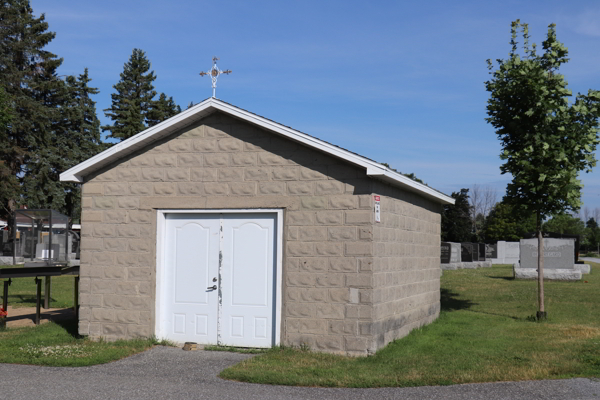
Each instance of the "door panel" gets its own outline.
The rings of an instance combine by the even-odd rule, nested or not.
[[[212,280],[218,277],[219,238],[220,226],[220,219],[218,215],[206,215],[199,219],[197,215],[189,214],[168,214],[166,224],[166,242],[165,257],[166,265],[164,277],[165,293],[163,329],[168,338],[180,342],[191,341],[201,343],[217,343],[217,317],[218,291],[207,288],[217,283]]]
[[[166,338],[179,342],[189,341],[204,344],[216,344],[245,347],[271,347],[274,343],[274,324],[276,248],[276,215],[272,213],[255,213],[251,214],[167,214],[166,219],[164,271],[161,286],[161,332]],[[216,284],[217,290],[210,289]]]
[[[222,300],[222,330],[219,340],[222,345],[256,347],[270,347],[273,343],[273,289],[275,274],[275,216],[271,214],[236,214],[223,216],[223,252],[221,276]]]

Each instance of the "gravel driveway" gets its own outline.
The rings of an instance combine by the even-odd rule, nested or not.
[[[440,387],[366,389],[331,389],[259,385],[225,381],[216,376],[221,370],[250,356],[236,353],[199,351],[187,352],[177,348],[157,347],[146,352],[113,363],[91,367],[73,368],[60,368],[5,364],[0,364],[0,399],[21,400],[65,400],[122,399],[126,400],[149,399],[262,399],[435,399],[483,399],[488,400],[513,399],[600,399],[600,380],[580,379],[460,385]]]

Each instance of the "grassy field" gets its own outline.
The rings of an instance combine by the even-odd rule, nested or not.
[[[36,285],[32,276],[27,278],[14,278],[9,288],[8,305],[15,307],[35,307],[36,301]],[[51,284],[51,300],[50,307],[55,308],[66,308],[73,307],[74,276],[68,276],[52,277]],[[3,285],[0,285],[0,298],[3,294]],[[13,268],[16,266],[0,266],[0,269],[5,268]],[[42,302],[43,298],[44,285],[42,282]]]
[[[220,377],[248,382],[288,385],[339,387],[373,387],[439,385],[480,382],[507,381],[600,376],[600,265],[592,264],[592,273],[579,282],[545,282],[547,322],[535,322],[534,314],[537,309],[537,282],[513,280],[511,266],[497,266],[485,269],[445,271],[442,280],[442,311],[439,319],[430,325],[414,331],[405,338],[395,341],[369,358],[350,358],[288,348],[276,348],[223,371]]]
[[[169,344],[163,342],[159,343],[152,338],[111,342],[99,342],[91,341],[77,334],[77,322],[74,320],[46,323],[36,327],[8,328],[0,329],[0,363],[28,364],[50,366],[87,366],[111,362],[146,350],[157,344]],[[36,285],[33,278],[15,278],[9,288],[8,305],[15,307],[30,307],[35,306]],[[52,277],[51,300],[51,308],[65,308],[73,306],[73,276]],[[3,266],[2,268],[11,268],[15,266]]]
[[[58,323],[46,323],[36,327],[0,329],[0,363],[30,364],[34,365],[74,367],[101,364],[117,360],[146,350],[159,343],[152,339],[144,339],[110,342],[96,342],[87,340],[77,335],[77,324],[75,320],[71,320]]]

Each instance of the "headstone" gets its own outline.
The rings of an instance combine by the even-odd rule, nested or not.
[[[461,243],[461,261],[464,262],[473,262],[473,248],[472,243]]]
[[[450,263],[451,255],[451,244],[448,242],[441,242],[441,250],[440,261],[442,264],[446,264]]]
[[[471,261],[480,261],[479,254],[478,243],[471,243],[472,249],[472,256],[473,260]]]
[[[451,241],[450,246],[451,246],[450,263],[459,263],[462,261],[461,256],[461,244],[459,243],[452,243]]]
[[[478,244],[479,254],[479,261],[485,261],[486,259],[486,246],[484,243],[480,243]]]
[[[513,264],[519,262],[520,258],[520,242],[504,242],[504,263],[509,264]]]
[[[485,247],[486,255],[486,259],[497,259],[498,257],[498,248],[497,244],[486,244]]]
[[[544,238],[544,269],[574,269],[574,259],[575,239],[566,239]],[[521,239],[520,244],[520,267],[537,269],[538,247],[538,239]]]

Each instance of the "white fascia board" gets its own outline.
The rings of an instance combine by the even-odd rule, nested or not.
[[[305,134],[290,128],[281,125],[225,103],[220,102],[215,104],[215,108],[232,115],[269,130],[276,132],[293,140],[325,152],[354,164],[366,168],[368,176],[387,178],[386,181],[394,183],[399,183],[403,186],[407,186],[414,191],[422,193],[428,197],[433,198],[445,204],[454,204],[454,199],[435,190],[425,185],[415,181],[403,175],[393,171],[380,164]]]
[[[384,166],[379,171],[374,168],[367,170],[367,175],[375,177],[387,182],[394,183],[398,186],[398,183],[405,188],[411,191],[419,193],[424,196],[435,200],[445,205],[455,205],[455,199],[440,192],[426,185],[422,184],[394,171],[390,170]]]
[[[358,155],[262,117],[213,98],[209,98],[193,107],[116,145],[60,174],[60,180],[82,183],[86,172],[95,170],[98,164],[103,165],[127,155],[139,148],[159,139],[195,121],[183,122],[197,114],[201,118],[208,114],[213,110],[219,110],[232,116],[274,132],[309,147],[314,148],[358,166],[365,168],[368,176],[373,176],[408,189],[426,196],[444,204],[454,204],[454,199],[389,169],[382,165]]]
[[[208,108],[214,99],[208,99],[181,113],[121,142],[79,164],[60,174],[60,181],[64,181],[82,183],[85,172],[95,170],[94,166],[98,164],[104,164],[129,154],[137,149],[155,141],[171,133],[187,124],[183,122],[192,116],[203,111]],[[164,133],[161,135],[157,134]]]

